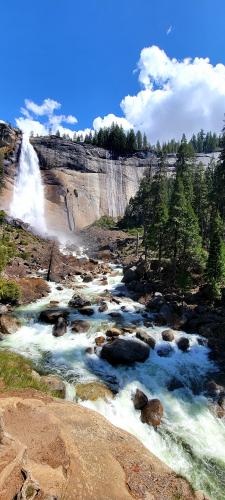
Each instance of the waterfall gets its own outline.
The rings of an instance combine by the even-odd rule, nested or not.
[[[10,209],[11,215],[27,223],[42,234],[46,232],[46,226],[44,212],[44,192],[39,165],[38,157],[34,149],[29,140],[29,136],[24,133],[23,137],[18,172],[14,188],[13,198]]]

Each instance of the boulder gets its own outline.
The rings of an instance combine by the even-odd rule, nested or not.
[[[142,410],[147,403],[148,403],[148,399],[144,392],[137,388],[133,398],[133,402],[135,409],[140,410]]]
[[[148,333],[141,329],[137,329],[136,333],[136,337],[140,340],[141,340],[147,344],[153,349],[155,348],[156,343],[155,339],[148,334]]]
[[[131,334],[132,333],[135,331],[135,326],[131,325],[125,325],[127,326],[123,326],[122,329],[122,330],[124,334],[129,333]]]
[[[160,308],[159,313],[161,317],[165,320],[165,322],[170,324],[172,322],[173,318],[173,309],[172,305],[166,304],[165,302]]]
[[[105,344],[102,349],[101,354],[101,358],[104,359],[113,365],[117,365],[122,364],[129,365],[135,362],[144,362],[148,358],[150,350],[146,344],[142,342],[138,342],[134,340],[115,339],[111,344]]]
[[[66,309],[58,308],[49,308],[42,311],[41,312],[39,316],[39,321],[44,322],[50,324],[54,324],[57,322],[58,318],[62,317],[66,318],[67,317],[69,313]]]
[[[94,310],[94,309],[88,306],[84,306],[78,309],[78,310],[80,314],[89,316],[93,315],[95,311]]]
[[[127,268],[124,270],[124,274],[123,279],[122,281],[126,283],[131,283],[131,282],[136,280],[137,279],[136,266],[132,266],[131,268]]]
[[[170,344],[166,344],[168,345],[162,345],[157,348],[157,354],[161,357],[167,357],[172,355],[174,351],[174,350]]]
[[[214,398],[214,399],[222,396],[225,391],[224,387],[221,385],[217,384],[214,380],[209,380],[211,381],[207,381],[205,385],[205,390],[208,396]]]
[[[93,347],[88,347],[85,349],[85,353],[87,354],[91,354],[90,355],[94,354],[94,352],[95,352]]]
[[[171,329],[167,329],[162,332],[162,339],[165,341],[172,342],[174,339],[174,331]]]
[[[59,317],[53,327],[53,328],[52,332],[53,336],[57,337],[61,337],[62,336],[66,333],[67,329],[67,323],[64,317]]]
[[[71,299],[68,304],[70,308],[78,309],[86,306],[90,306],[91,304],[92,303],[83,296],[76,293],[75,293]]]
[[[161,422],[163,415],[163,407],[159,399],[151,399],[153,400],[149,400],[142,410],[141,413],[141,422],[146,423],[155,427],[159,426]]]
[[[27,496],[20,494],[25,482],[26,471],[30,471],[33,478],[39,482],[40,489],[34,498],[48,500],[65,499],[102,500],[107,498],[111,500],[157,499],[170,500],[181,498],[185,500],[192,500],[196,498],[192,488],[187,481],[173,471],[146,448],[137,438],[113,425],[97,412],[68,401],[61,401],[31,390],[20,391],[1,394],[1,460],[0,483],[0,498],[6,500],[31,498],[31,488]]]
[[[93,278],[91,275],[85,275],[83,278],[83,282],[85,283],[89,283],[90,282],[94,279]]]
[[[181,337],[177,342],[177,344],[178,348],[184,352],[187,352],[188,348],[189,350],[190,344],[189,339],[186,337]]]
[[[80,333],[87,332],[90,328],[91,325],[90,322],[83,320],[75,320],[71,322],[71,326],[72,332],[76,333]]]
[[[174,378],[171,379],[167,387],[169,391],[173,391],[184,387],[184,384],[178,379],[174,377]]]
[[[109,329],[106,332],[106,336],[109,337],[117,337],[122,334],[122,331],[120,329],[113,327]]]
[[[109,313],[109,317],[110,316],[113,318],[120,319],[122,318],[122,314],[119,312],[117,311],[113,311]]]
[[[16,332],[21,326],[22,324],[20,320],[16,318],[9,314],[2,314],[0,317],[0,333],[5,334],[12,334]]]
[[[95,338],[95,343],[97,346],[101,346],[105,341],[107,339],[103,336],[99,336]]]
[[[104,302],[101,302],[99,306],[98,311],[102,313],[107,311],[108,309],[108,307],[107,303],[103,301]]]
[[[83,401],[88,400],[95,401],[100,398],[108,399],[108,398],[112,399],[114,396],[111,390],[104,384],[100,382],[96,381],[93,382],[76,384],[75,388],[76,390],[76,396],[77,398],[82,400]]]
[[[57,395],[64,399],[66,394],[66,389],[65,384],[61,379],[61,378],[56,375],[47,375],[45,376],[41,376],[41,382],[49,388],[51,392],[56,393],[57,393]]]

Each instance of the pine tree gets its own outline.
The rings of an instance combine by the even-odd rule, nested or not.
[[[133,129],[132,129],[127,133],[126,148],[127,152],[129,153],[133,153],[137,148],[136,137]]]
[[[157,251],[158,255],[159,262],[161,262],[162,254],[165,244],[166,230],[166,226],[168,218],[168,203],[167,182],[166,175],[165,160],[163,155],[161,155],[158,170],[153,179],[151,185],[150,193],[151,207],[151,212],[150,223],[148,227],[147,234],[148,246],[152,251]]]
[[[220,216],[218,211],[214,211],[212,215],[211,221],[210,234],[210,243],[209,252],[206,270],[206,274],[209,285],[211,290],[212,298],[215,299],[220,298],[221,288],[224,283],[225,279],[225,248],[223,239],[224,233],[224,229],[223,222]]]
[[[220,156],[219,161],[215,169],[214,176],[214,185],[213,189],[214,193],[214,201],[217,208],[218,209],[223,221],[225,222],[225,125],[222,132],[221,143],[222,150]]]
[[[191,144],[187,142],[185,135],[183,134],[182,140],[177,153],[176,170],[178,175],[180,175],[182,179],[185,191],[185,195],[191,204],[193,200],[193,188],[194,166],[194,153],[193,148]]]
[[[148,149],[148,142],[147,138],[146,133],[144,133],[143,138],[143,149],[146,150]]]
[[[210,213],[208,188],[205,170],[203,165],[201,162],[196,168],[194,176],[194,190],[193,207],[198,218],[199,225],[200,229],[200,233],[204,243],[207,247],[208,230]]]
[[[194,265],[198,264],[202,264],[202,251],[201,240],[197,218],[194,212],[189,200],[186,199],[184,186],[182,177],[178,172],[174,185],[172,196],[170,202],[170,211],[168,225],[169,253],[171,257],[173,265],[173,276],[176,280],[177,268],[181,271],[189,272]]]
[[[142,135],[139,129],[136,134],[136,137],[137,149],[140,150],[143,148],[143,144]]]

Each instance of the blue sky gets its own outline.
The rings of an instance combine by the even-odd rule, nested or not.
[[[39,104],[48,97],[62,103],[61,112],[65,115],[74,115],[78,118],[77,130],[92,126],[93,120],[99,116],[103,117],[109,113],[122,116],[120,102],[126,95],[137,95],[144,83],[138,81],[138,72],[134,72],[144,47],[156,46],[165,51],[168,57],[182,60],[186,57],[208,57],[213,65],[225,62],[224,26],[225,22],[225,0],[189,0],[185,2],[178,0],[79,0],[40,0],[36,2],[29,0],[12,0],[8,2],[1,2],[0,10],[1,30],[0,119],[12,121],[20,115],[20,109],[26,98]],[[166,34],[171,25],[171,32]],[[140,117],[140,124],[144,123]]]

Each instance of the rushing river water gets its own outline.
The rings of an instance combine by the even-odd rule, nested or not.
[[[171,344],[173,348],[172,354],[167,357],[158,356],[157,350],[166,346],[166,342],[162,341],[161,333],[166,327],[143,327],[143,317],[144,307],[125,296],[119,305],[108,301],[109,310],[105,313],[99,313],[97,305],[93,306],[96,313],[88,319],[92,325],[88,333],[73,334],[69,328],[63,337],[55,338],[52,334],[52,326],[38,322],[38,312],[53,299],[59,301],[61,306],[67,305],[74,292],[70,289],[57,290],[53,283],[48,297],[17,311],[24,319],[24,324],[17,333],[7,336],[0,347],[12,349],[32,359],[39,366],[46,368],[50,372],[60,374],[63,379],[67,381],[67,397],[71,400],[75,398],[75,383],[98,379],[108,383],[117,393],[113,400],[100,399],[95,402],[87,401],[80,404],[98,411],[114,424],[128,431],[137,437],[145,446],[177,472],[189,479],[195,489],[202,490],[213,500],[225,500],[225,423],[216,417],[209,408],[207,399],[194,388],[198,387],[210,371],[215,371],[215,367],[208,357],[208,348],[198,344],[198,336],[189,334],[191,349],[185,354],[177,348],[175,341]],[[106,313],[119,310],[122,314],[124,325],[134,322],[154,336],[157,342],[155,350],[151,350],[148,360],[144,363],[137,363],[131,367],[112,367],[105,361],[100,359],[97,354],[86,354],[86,348],[94,345],[94,337],[104,333],[109,324],[113,325],[115,321]],[[140,412],[135,410],[131,398],[137,387],[141,389],[151,398],[156,397],[160,399],[164,408],[164,420],[157,430],[140,422]],[[83,286],[80,291],[94,300],[106,288],[115,294],[126,291],[121,282],[121,270],[115,267],[113,276],[108,276],[108,286],[102,286],[97,279]],[[180,380],[186,387],[170,392],[167,387],[169,382],[175,378]],[[70,319],[87,319],[77,313],[72,313]],[[82,285],[81,278],[74,277],[74,284]],[[185,333],[177,332],[176,339]],[[125,306],[125,310],[121,311],[121,306]],[[131,338],[131,333],[124,338]]]

